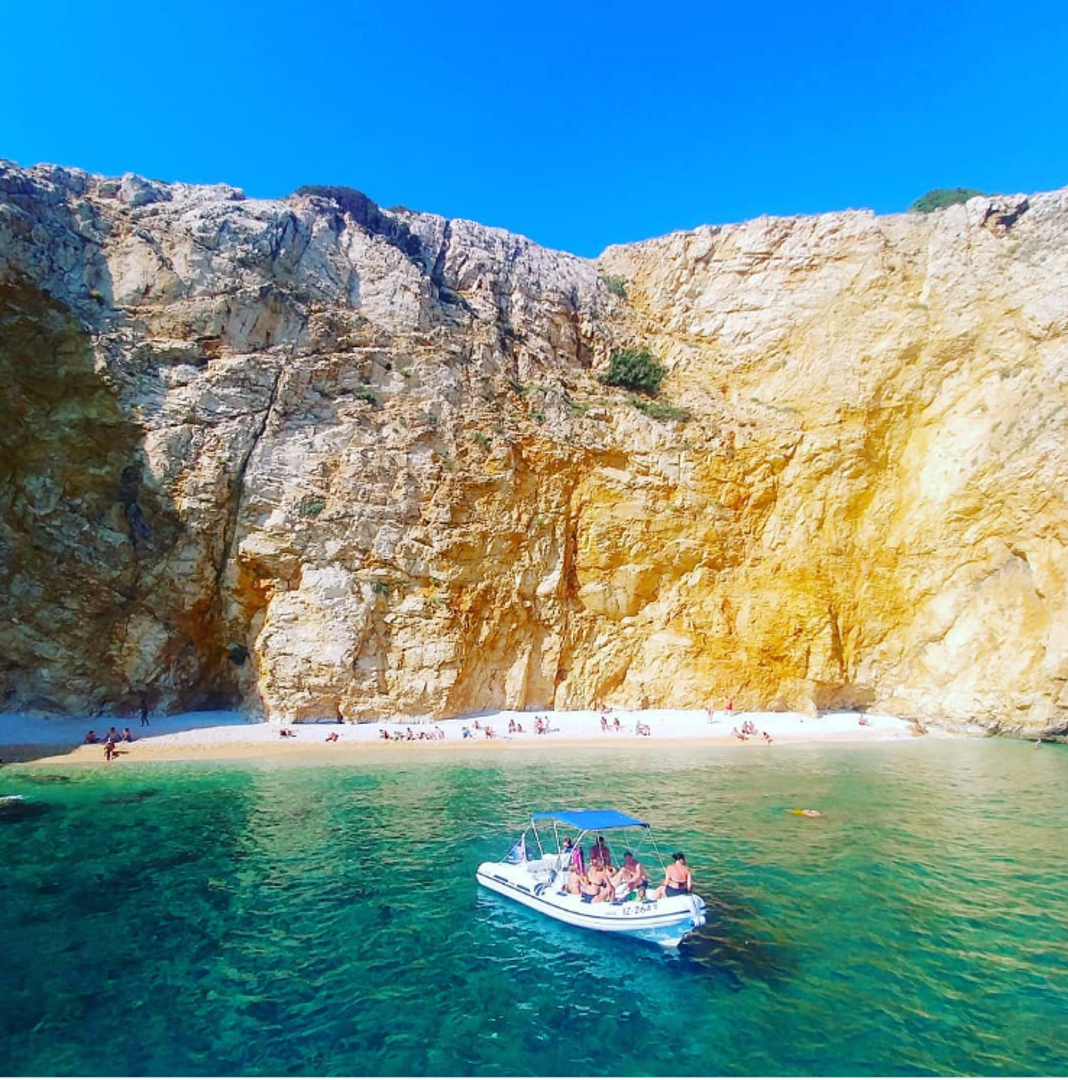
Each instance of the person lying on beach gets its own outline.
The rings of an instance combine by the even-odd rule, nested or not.
[[[692,872],[686,864],[685,855],[681,852],[677,852],[672,855],[674,862],[666,868],[664,883],[647,896],[652,900],[658,900],[663,898],[689,894],[693,888]]]
[[[328,742],[337,742],[339,739],[339,734],[336,732],[331,732],[326,736],[325,741]]]

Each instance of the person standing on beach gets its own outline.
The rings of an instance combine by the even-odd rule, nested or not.
[[[140,724],[142,727],[149,726],[149,713],[148,709],[147,698],[144,692],[139,693],[140,709]]]

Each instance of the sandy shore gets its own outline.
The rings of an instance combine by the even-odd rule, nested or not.
[[[604,711],[519,713],[512,711],[437,722],[335,724],[258,722],[227,712],[194,713],[152,718],[147,728],[128,718],[50,719],[0,714],[0,759],[6,762],[97,763],[115,767],[129,761],[220,760],[283,758],[311,761],[409,755],[413,753],[526,750],[570,746],[594,748],[677,745],[732,745],[766,753],[783,744],[861,742],[912,739],[916,730],[910,722],[892,716],[846,712],[810,717],[794,713],[740,713],[649,709],[638,713],[609,709]],[[106,764],[103,741],[110,727],[131,729],[135,741],[120,744],[117,760]],[[731,733],[749,720],[760,734],[742,740]],[[88,746],[83,741],[91,728],[102,743]],[[535,734],[535,719],[547,721],[548,733]],[[650,735],[637,735],[637,724],[647,725]],[[508,731],[510,720],[524,730]],[[281,737],[283,728],[296,733],[291,737]],[[601,716],[608,719],[608,730],[602,730]],[[419,738],[440,731],[442,738]],[[381,732],[402,738],[383,739]]]

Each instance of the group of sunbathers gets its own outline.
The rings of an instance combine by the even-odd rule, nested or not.
[[[105,757],[108,762],[118,756],[117,746],[121,742],[131,743],[134,737],[129,727],[124,728],[121,736],[116,727],[112,726],[107,733],[104,740]],[[84,744],[96,744],[101,741],[96,734],[95,729],[90,729],[84,740]]]
[[[444,731],[436,725],[431,731],[420,730],[417,736],[411,727],[407,727],[404,733],[398,731],[391,733],[384,728],[380,728],[379,736],[381,740],[390,741],[403,741],[442,740],[446,737]]]
[[[565,839],[561,855],[567,870],[567,880],[561,892],[579,897],[583,903],[621,903],[626,900],[653,901],[669,896],[684,895],[692,891],[692,874],[681,851],[673,855],[674,862],[666,869],[664,883],[650,892],[646,870],[630,851],[625,852],[622,865],[617,868],[613,865],[610,853],[603,836],[599,836],[596,843],[591,847],[589,865],[586,867],[581,847],[574,846],[570,838]]]
[[[761,736],[764,742],[769,745],[773,742],[772,738],[766,731],[762,733],[758,731],[754,723],[749,720],[744,720],[740,731],[736,725],[732,730],[732,736],[737,738],[744,742],[750,737]]]

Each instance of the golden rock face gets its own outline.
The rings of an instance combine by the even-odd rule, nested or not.
[[[11,637],[0,674],[8,709],[131,709],[144,689],[159,709],[229,704],[277,717],[447,715],[486,709],[656,705],[695,708],[733,698],[736,708],[872,707],[942,723],[1018,733],[1065,731],[1068,640],[1063,574],[1068,289],[1068,205],[1063,194],[976,200],[929,216],[847,213],[698,230],[606,251],[597,266],[477,225],[404,212],[362,222],[344,206],[309,197],[259,203],[232,191],[104,180],[61,169],[0,172],[0,290],[7,335],[0,357],[11,391],[0,409],[8,431],[66,413],[84,433],[91,412],[116,438],[13,438],[0,444],[17,496],[0,507],[1,576]],[[669,368],[660,396],[693,419],[654,419],[643,400],[599,384],[612,352],[625,344],[649,347]],[[624,280],[627,299],[609,294],[599,272]],[[71,341],[80,360],[76,379],[63,373]]]

